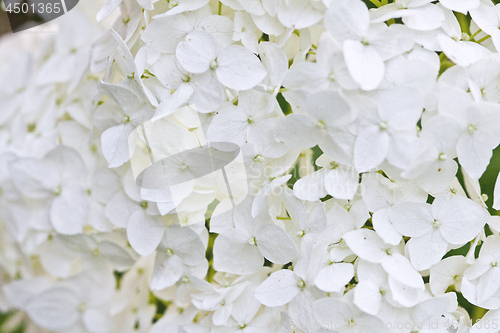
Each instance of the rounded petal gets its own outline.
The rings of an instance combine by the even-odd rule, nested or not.
[[[184,264],[192,266],[201,264],[205,259],[205,247],[199,235],[192,229],[188,227],[184,227],[178,224],[175,224],[170,226],[166,229],[164,238],[166,246],[172,249],[175,255],[179,256]]]
[[[128,145],[129,136],[133,129],[133,126],[129,123],[112,127],[103,132],[101,136],[101,144],[102,152],[107,161],[110,168],[118,167],[126,163],[130,158],[129,148]]]
[[[438,263],[434,265],[430,268],[430,276],[429,283],[432,293],[436,295],[444,294],[450,285],[455,285],[457,291],[458,284],[457,277],[464,273],[465,270],[469,267],[464,256],[458,255],[445,258]]]
[[[406,16],[402,19],[405,25],[406,26],[412,29],[422,31],[428,31],[436,29],[440,27],[443,23],[445,17],[441,9],[437,6],[433,4],[426,4],[428,5],[421,6],[416,10],[415,10],[413,15]]]
[[[453,11],[460,12],[466,15],[469,10],[477,8],[480,4],[480,0],[440,0],[440,4],[441,4],[445,7]]]
[[[88,212],[88,196],[84,190],[80,187],[75,185],[63,187],[61,194],[54,199],[50,209],[50,219],[52,224],[57,232],[66,235],[72,235],[80,233],[83,231],[83,227],[87,220]]]
[[[256,273],[264,264],[264,259],[257,246],[249,244],[250,235],[239,229],[233,229],[223,233],[216,238],[213,249],[213,254],[214,258],[213,265],[215,270],[240,275]]]
[[[350,231],[343,236],[343,238],[351,250],[357,255],[361,258],[370,262],[377,263],[381,263],[385,261],[388,256],[386,252],[386,247],[382,240],[375,232],[368,229],[360,229],[358,230]]]
[[[177,45],[184,40],[185,37],[193,28],[184,15],[178,15],[174,16],[166,17],[155,20],[148,25],[141,36],[141,39],[149,46],[163,53],[175,53]]]
[[[354,290],[354,298],[353,303],[361,310],[371,315],[375,316],[379,311],[381,305],[382,299],[382,295],[378,286],[367,279],[366,281],[360,281],[356,286]]]
[[[419,271],[421,271],[429,268],[440,261],[447,251],[448,244],[442,237],[440,231],[433,231],[432,233],[419,237],[412,237],[406,245],[409,253],[412,265]]]
[[[315,285],[320,289],[326,292],[332,292],[339,293],[344,290],[345,285],[353,278],[354,274],[354,266],[349,263],[333,263],[333,264],[323,267],[319,272],[314,281]]]
[[[485,132],[475,131],[473,134],[466,131],[459,140],[456,148],[460,164],[472,178],[476,180],[480,178],[486,169],[493,154],[491,147],[491,144],[495,141],[494,137]]]
[[[375,126],[366,126],[368,127],[361,128],[356,139],[354,149],[354,164],[357,171],[362,172],[368,171],[382,163],[386,157],[389,149],[389,136],[382,130]]]
[[[158,246],[163,236],[165,228],[161,219],[161,217],[148,215],[145,210],[141,209],[135,211],[130,217],[127,224],[127,237],[130,244],[136,252],[145,257],[149,256]]]
[[[176,55],[177,59],[183,68],[189,72],[194,73],[202,73],[210,69],[211,63],[217,58],[218,52],[217,40],[209,33],[201,30],[197,30],[188,34],[183,41],[178,44],[176,50]]]
[[[51,191],[55,190],[59,182],[59,178],[55,171],[46,163],[42,161],[30,158],[23,158],[25,159],[20,159],[13,162],[9,165],[9,171],[13,184],[17,190],[27,197],[35,199],[42,199],[47,198],[51,195]]]
[[[292,270],[282,269],[272,274],[262,283],[255,289],[255,296],[260,302],[266,306],[273,307],[284,305],[290,302],[300,292],[300,288],[296,284],[301,280]]]
[[[389,285],[392,296],[393,301],[397,302],[405,307],[412,307],[416,305],[420,300],[423,291],[420,289],[410,287],[400,282],[392,276],[389,276]]]
[[[326,169],[322,169],[312,173],[300,179],[295,183],[293,187],[294,195],[298,198],[302,200],[312,201],[316,201],[326,196],[327,192],[326,193],[324,182],[324,178],[326,174]]]
[[[444,239],[451,244],[463,244],[475,238],[481,231],[488,220],[489,214],[486,209],[468,198],[460,196],[455,196],[449,199],[443,196],[439,196],[434,200],[432,207],[433,216],[440,224],[439,228]]]
[[[341,43],[345,40],[360,40],[362,36],[366,35],[370,24],[370,19],[367,6],[362,2],[354,0],[331,1],[330,7],[325,15],[324,22],[326,30],[330,32],[335,39]]]
[[[407,286],[418,289],[424,290],[424,283],[422,277],[415,269],[407,258],[397,253],[393,253],[392,255],[388,256],[386,260],[382,264],[382,266],[387,273],[401,283]]]
[[[310,95],[306,101],[306,106],[309,113],[318,120],[323,122],[327,129],[337,127],[344,127],[354,120],[356,116],[355,112],[352,109],[347,99],[342,95],[338,91],[323,91]]]
[[[392,222],[390,218],[390,213],[389,209],[381,209],[372,214],[372,223],[374,229],[377,233],[384,241],[386,243],[393,245],[398,245],[401,241],[402,234],[397,231]]]
[[[384,76],[385,66],[383,61],[375,48],[368,45],[365,45],[358,41],[346,40],[343,46],[344,57],[349,71],[354,81],[360,85],[361,89],[369,91],[376,89],[381,82]]]
[[[405,236],[416,237],[422,236],[431,232],[432,230],[432,224],[434,220],[431,210],[432,210],[431,205],[425,203],[407,202],[403,202],[393,206],[390,210],[390,218],[396,230]]]
[[[297,257],[298,253],[297,247],[291,238],[283,229],[276,225],[272,224],[265,224],[256,231],[256,243],[259,250],[264,257],[270,261],[277,264],[285,264],[292,261]]]
[[[80,302],[76,295],[71,289],[65,288],[54,288],[45,292],[31,300],[26,306],[26,311],[31,319],[38,325],[46,329],[54,331],[60,331],[70,329],[72,325],[76,324],[79,318],[79,313],[77,307]]]
[[[327,192],[329,194],[333,197],[339,199],[352,200],[358,188],[359,174],[351,167],[345,167],[341,166],[326,173],[324,180],[324,185]]]
[[[179,256],[175,255],[168,257],[163,252],[157,254],[155,261],[155,265],[152,274],[150,286],[152,290],[161,290],[174,285],[181,277],[183,275],[184,271],[181,258]]]
[[[319,300],[315,302],[313,306],[314,312],[314,316],[319,323],[325,328],[334,329],[337,331],[343,331],[349,327],[345,327],[350,323],[350,321],[353,317],[353,313],[349,306],[344,302],[338,299],[328,297]]]
[[[277,141],[289,146],[295,147],[308,148],[313,147],[320,142],[324,134],[322,130],[318,128],[318,121],[309,115],[301,114],[297,114],[293,113],[285,117],[278,126],[275,133],[275,138]]]
[[[240,90],[247,90],[253,88],[263,80],[267,73],[264,67],[257,57],[252,52],[241,46],[236,45],[232,45],[225,48],[218,57],[217,60],[218,66],[216,70],[217,77],[221,83],[228,88]]]

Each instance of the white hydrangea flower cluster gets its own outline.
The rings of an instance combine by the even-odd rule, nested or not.
[[[28,332],[93,333],[124,332],[180,333],[447,332],[498,332],[500,323],[500,217],[489,214],[500,207],[500,179],[496,185],[492,206],[487,206],[478,180],[490,166],[492,152],[500,143],[500,7],[487,0],[166,0],[108,0],[93,23],[77,8],[58,20],[59,34],[38,40],[33,34],[1,42],[0,52],[10,49],[0,73],[0,311],[18,310],[11,321],[25,321]],[[219,169],[185,152],[216,143],[238,146],[239,162]],[[489,310],[480,322],[474,323],[457,294],[475,307]],[[97,24],[111,15],[115,20],[109,32]]]

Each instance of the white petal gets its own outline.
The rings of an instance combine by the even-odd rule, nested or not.
[[[197,30],[188,34],[183,41],[178,44],[176,50],[176,55],[177,59],[184,69],[192,73],[202,73],[209,70],[211,63],[217,58],[218,50],[217,42],[212,35],[204,31]]]
[[[433,215],[441,224],[439,228],[444,239],[451,244],[461,244],[470,241],[482,230],[488,219],[489,214],[482,206],[467,198],[459,196],[455,196],[449,199],[439,195],[434,201],[432,207]]]
[[[233,229],[218,236],[215,241],[213,249],[214,260],[213,265],[216,270],[240,275],[256,273],[264,264],[264,259],[257,246],[249,244],[250,235],[238,229]]]
[[[393,206],[390,210],[390,218],[396,230],[405,236],[416,237],[422,236],[432,231],[432,224],[434,220],[431,211],[431,205],[425,203],[407,202],[403,202]]]
[[[190,149],[199,147],[199,142],[195,135],[183,127],[172,122],[167,119],[161,119],[152,123],[151,131],[148,135],[149,140],[153,154],[157,160],[175,155]],[[175,163],[174,159],[169,159],[168,163]],[[190,180],[188,176],[186,180]]]
[[[108,202],[118,191],[121,188],[119,176],[113,171],[105,168],[102,168],[95,171],[93,175],[92,182],[91,193],[92,197],[99,203],[104,204]]]
[[[189,100],[189,104],[195,108],[197,112],[204,113],[212,112],[220,108],[222,104],[223,97],[223,93],[222,88],[219,82],[216,77],[212,75],[209,71],[208,73],[202,74],[195,77],[191,83],[191,87],[195,90],[194,91]]]
[[[123,271],[132,266],[136,262],[125,249],[118,245],[109,241],[102,241],[99,245],[99,252],[118,270]]]
[[[46,272],[53,275],[57,277],[66,277],[70,276],[71,270],[74,264],[74,256],[66,252],[59,246],[53,242],[45,242],[38,247],[37,251],[40,257],[40,262],[42,266]]]
[[[479,278],[477,286],[477,300],[479,304],[483,302],[493,295],[499,290],[500,286],[498,282],[500,279],[500,268],[494,267],[488,271],[483,275]]]
[[[220,111],[213,119],[207,132],[207,140],[210,142],[231,142],[240,146],[244,144],[247,140],[248,116],[243,112],[239,112],[240,110],[235,107],[229,107]]]
[[[112,330],[114,326],[114,322],[110,315],[100,309],[89,309],[84,312],[82,318],[86,328],[92,332],[108,332]]]
[[[387,90],[381,93],[378,102],[378,112],[382,121],[386,121],[389,126],[396,130],[401,130],[415,127],[422,114],[424,104],[424,100],[419,92],[412,88],[404,87],[400,87]]]
[[[209,0],[178,0],[177,5],[173,7],[166,12],[162,14],[157,15],[153,17],[155,19],[172,16],[177,14],[186,12],[195,11],[203,7],[207,4],[208,4]]]
[[[376,126],[368,126],[360,129],[355,142],[354,153],[354,162],[357,172],[363,172],[368,171],[376,167],[383,162],[387,154],[389,147],[389,136]]]
[[[293,271],[285,269],[282,269],[272,274],[262,283],[255,289],[255,296],[260,302],[266,306],[272,307],[284,305],[290,302],[300,291],[300,288],[296,285],[300,280],[298,276]]]
[[[258,249],[265,258],[274,263],[279,264],[285,264],[294,260],[298,256],[298,251],[293,241],[287,233],[283,229],[276,225],[270,224],[266,224],[259,228],[256,233],[256,241]]]
[[[350,231],[343,236],[343,238],[351,250],[362,259],[375,263],[381,263],[387,259],[388,255],[385,250],[386,246],[380,238],[375,232],[368,229],[360,229],[358,230]]]
[[[319,9],[316,9],[310,1],[306,0],[289,0],[286,5],[283,4],[278,12],[277,16],[279,20],[284,26],[288,28],[301,29],[307,28],[315,24],[321,20],[323,16],[323,11],[320,4],[318,5]]]
[[[491,55],[491,51],[482,46],[478,44],[473,42],[461,41],[456,41],[447,36],[440,34],[442,35],[438,35],[438,41],[441,48],[448,58],[456,64],[460,66],[466,67],[475,62],[481,59],[489,57]]]
[[[346,303],[338,299],[328,297],[319,300],[315,302],[313,306],[314,312],[314,316],[319,323],[325,328],[334,329],[337,331],[342,331],[346,329],[346,325],[348,325],[353,316],[352,311]]]
[[[50,288],[51,282],[45,278],[41,277],[36,277],[34,278],[27,278],[16,280],[4,285],[2,289],[5,295],[14,307],[19,308],[24,308],[26,304],[33,298]]]
[[[390,213],[389,209],[381,209],[372,214],[372,222],[374,229],[377,233],[384,241],[386,243],[393,245],[397,245],[400,243],[402,235],[397,231],[392,222],[390,218]]]
[[[422,294],[422,290],[410,287],[400,282],[391,276],[389,276],[389,284],[391,291],[393,300],[406,307],[411,307],[416,305],[420,300]]]
[[[102,21],[107,17],[121,4],[123,0],[108,0],[105,5],[101,8],[97,14],[96,19],[99,24]]]
[[[54,288],[43,293],[32,300],[26,305],[26,311],[31,319],[38,325],[46,329],[56,331],[60,331],[68,329],[77,322],[79,315],[77,308],[80,302],[75,294],[71,289],[65,288]]]
[[[456,304],[454,308],[452,302],[452,297],[456,294],[451,293],[446,295],[430,298],[425,300],[421,302],[414,308],[413,317],[417,322],[425,322],[432,318],[439,316],[446,312],[450,311],[450,308],[456,309]],[[449,295],[454,295],[450,298]],[[453,301],[456,302],[456,297]],[[447,330],[446,328],[443,330]]]
[[[344,290],[345,285],[353,278],[354,274],[354,266],[349,263],[333,263],[333,264],[323,267],[319,272],[314,281],[315,285],[320,289],[326,292],[332,292],[339,293]]]
[[[328,172],[327,172],[324,179],[324,183],[327,193],[333,197],[339,199],[352,200],[358,188],[359,174],[351,167],[346,167],[340,166]]]
[[[135,251],[144,257],[148,256],[156,249],[162,238],[164,233],[164,226],[160,216],[152,216],[148,214],[142,209],[140,209],[133,213],[128,220],[127,229],[127,237],[130,244]]]
[[[405,257],[397,253],[393,253],[392,255],[388,256],[386,260],[382,264],[382,266],[387,273],[403,284],[416,289],[424,290],[424,283],[422,277]]]
[[[29,158],[24,158],[13,162],[9,165],[9,169],[13,184],[22,194],[30,198],[37,199],[41,199],[49,197],[51,195],[51,191],[55,190],[59,182],[58,175],[47,164],[42,161]]]
[[[212,15],[205,18],[200,22],[200,26],[206,31],[208,32],[217,40],[220,47],[223,48],[233,43],[232,39],[234,28],[234,24],[232,20],[225,16]]]
[[[450,285],[455,285],[456,288],[458,283],[455,279],[456,276],[460,276],[469,265],[466,262],[466,258],[460,255],[445,258],[438,263],[430,268],[430,276],[429,283],[432,293],[436,295],[444,294]]]
[[[419,237],[412,237],[406,245],[409,253],[411,262],[417,271],[421,271],[429,268],[433,265],[439,262],[447,251],[448,244],[442,237],[440,231],[433,231],[432,233]]]
[[[62,145],[61,144],[45,155],[44,160],[51,166],[53,170],[57,172],[62,182],[66,184],[84,184],[82,178],[86,178],[86,168],[81,156],[76,150]]]
[[[436,193],[440,192],[444,190],[451,184],[454,179],[458,169],[457,163],[454,160],[448,159],[447,160],[434,163],[429,167],[428,171],[419,177],[418,182],[421,187],[426,191],[430,193]]]
[[[346,40],[343,46],[344,56],[349,72],[356,83],[360,85],[361,89],[369,91],[376,89],[382,80],[384,75],[385,67],[384,63],[374,47],[363,45],[360,41]]]
[[[368,9],[364,3],[352,0],[344,0],[340,1],[333,1],[328,10],[324,18],[326,31],[329,31],[336,40],[341,43],[345,40],[358,40],[365,35],[369,28],[370,20]]]
[[[83,231],[83,226],[87,220],[88,210],[88,196],[82,188],[78,186],[72,185],[63,187],[61,194],[53,200],[50,210],[50,216],[51,222],[57,232],[66,235],[72,235],[80,233]]]
[[[240,90],[247,90],[253,88],[263,80],[267,73],[264,67],[257,57],[252,52],[241,46],[235,45],[231,45],[222,50],[221,54],[217,57],[218,66],[216,70],[217,77],[221,83],[228,88]]]
[[[412,34],[407,27],[401,24],[394,24],[396,25],[391,25],[387,28],[383,25],[379,25],[379,29],[373,29],[376,33],[369,37],[370,44],[377,52],[381,58],[384,61],[409,51],[413,48],[414,42]]]
[[[155,264],[151,280],[150,286],[152,290],[161,290],[174,285],[181,277],[183,275],[184,271],[181,258],[174,254],[170,257],[168,257],[163,253],[158,253],[155,259]]]
[[[294,195],[298,198],[302,200],[312,201],[316,201],[326,196],[327,192],[326,193],[324,182],[324,178],[326,173],[326,169],[322,169],[312,173],[300,179],[295,183],[293,187]]]
[[[288,60],[284,52],[277,44],[268,42],[261,42],[258,47],[260,57],[263,64],[268,74],[267,81],[274,85],[280,85],[284,77],[288,70]]]
[[[307,332],[308,328],[312,332],[317,332],[316,329],[318,329],[319,325],[315,319],[314,314],[313,305],[317,298],[314,295],[307,291],[303,291],[298,294],[288,305],[288,310],[290,318],[299,329],[303,329]],[[261,333],[259,331],[254,333]]]
[[[467,11],[477,8],[480,4],[480,0],[440,0],[440,3],[445,7],[451,10],[463,13],[463,14],[467,14]]]
[[[314,92],[323,89],[328,88],[329,83],[326,79],[325,74],[325,69],[315,63],[304,61],[305,62],[294,63],[286,75],[283,82],[283,86],[290,89],[297,90],[302,89]]]
[[[382,295],[378,286],[369,280],[365,280],[358,283],[354,289],[354,299],[353,303],[360,309],[368,314],[375,316],[379,311],[381,305],[382,299]]]
[[[130,199],[124,192],[120,191],[114,196],[112,198],[106,206],[105,209],[105,214],[108,219],[115,225],[119,227],[126,228],[129,218],[137,208],[136,202]]]
[[[205,259],[205,248],[199,235],[189,227],[184,227],[178,224],[175,224],[168,227],[165,232],[165,244],[173,250],[174,254],[180,257],[184,264],[192,266],[201,264]]]
[[[428,5],[420,6],[415,12],[415,14],[403,17],[403,21],[406,26],[412,29],[423,31],[427,31],[436,29],[440,27],[443,23],[445,17],[441,9],[437,6],[433,4],[426,4]]]
[[[486,169],[492,156],[491,143],[496,141],[490,134],[480,131],[476,131],[473,133],[465,132],[459,140],[456,147],[459,160],[461,165],[473,179],[479,179]]]
[[[272,191],[278,188],[287,182],[291,178],[291,174],[283,177],[275,178],[269,183],[260,188],[260,189],[256,195],[252,204],[252,210],[251,208],[252,217],[257,217],[267,205],[268,198]]]
[[[107,161],[110,168],[118,167],[126,163],[130,158],[129,149],[128,144],[129,136],[133,129],[133,126],[129,123],[109,128],[101,134],[101,144],[102,152]]]
[[[163,53],[175,53],[177,45],[182,42],[187,34],[193,30],[193,28],[184,15],[175,16],[157,19],[148,25],[141,36],[141,39],[149,46]]]
[[[471,10],[470,9],[470,14],[473,20],[481,30],[485,31],[484,32],[493,36],[498,29],[498,20],[497,9],[492,6],[492,4],[487,4],[487,2],[480,2],[476,0],[473,0],[472,3],[479,2],[479,6]]]
[[[313,147],[318,144],[323,136],[323,131],[317,127],[317,120],[310,116],[309,115],[293,113],[285,117],[278,126],[275,133],[275,138],[277,141],[289,146],[295,147],[308,148]]]
[[[350,123],[356,116],[355,112],[352,109],[347,99],[339,93],[334,91],[321,91],[308,97],[306,104],[309,113],[318,120],[323,122],[326,126],[327,129],[337,127],[343,127]]]

